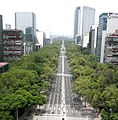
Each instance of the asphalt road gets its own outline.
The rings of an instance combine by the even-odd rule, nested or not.
[[[95,112],[95,110],[91,108],[86,108],[84,102],[80,96],[78,96],[72,92],[72,86],[73,82],[72,78],[71,69],[68,62],[66,54],[66,50],[64,45],[64,41],[63,40],[61,47],[57,70],[56,79],[53,81],[50,93],[48,97],[48,101],[45,105],[40,108],[45,111],[45,112],[41,114],[35,115],[34,116],[32,120],[100,120]]]

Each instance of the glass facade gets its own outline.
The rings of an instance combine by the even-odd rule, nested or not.
[[[32,27],[32,37],[33,35],[32,39],[35,40],[36,36],[36,15],[34,13],[30,12],[16,12],[15,15],[15,28],[18,29],[22,30],[25,35],[26,33],[26,28],[31,27]]]
[[[74,39],[76,38],[76,34],[77,36],[80,32],[80,29],[77,28],[81,25],[79,25],[80,19],[80,7],[77,7],[75,11],[75,14],[74,18],[75,16],[74,21]],[[78,32],[78,30],[79,30],[79,31]]]
[[[82,35],[85,35],[89,33],[91,27],[94,23],[95,19],[95,9],[85,6],[83,8],[83,15],[82,22],[83,20],[82,27]]]
[[[101,49],[102,35],[103,30],[107,30],[107,20],[109,15],[113,13],[103,13],[99,16],[99,19],[98,32],[96,45],[96,54],[98,58],[99,61],[100,59]]]
[[[84,6],[83,7],[79,8],[81,7],[77,7],[75,11],[75,15],[74,26],[74,38],[75,40],[76,36],[80,36],[81,40],[81,44],[82,44],[84,39],[83,40],[84,36],[89,35],[89,32],[92,25],[94,24],[95,20],[95,9],[90,7]]]

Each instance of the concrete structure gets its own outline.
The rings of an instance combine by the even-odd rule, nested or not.
[[[80,9],[82,8],[78,7],[77,7],[75,11],[74,20],[74,37],[73,35],[74,39],[76,39],[76,35],[80,36],[80,20],[81,22],[80,15]],[[79,28],[78,29],[78,27],[79,27]]]
[[[31,27],[27,27],[25,30],[25,42],[33,42],[33,28]]]
[[[47,45],[52,44],[52,42],[51,38],[47,38],[45,39],[44,40],[44,46]]]
[[[30,35],[33,37],[31,37],[33,42],[34,41],[36,40],[36,15],[32,12],[16,12],[15,15],[15,29],[19,29],[23,31],[23,33],[27,35],[28,32],[28,36],[30,31]],[[26,41],[28,41],[27,39]]]
[[[44,42],[46,38],[46,36],[45,32],[39,31],[36,32],[37,40],[36,45],[40,45],[38,46],[43,47],[44,46]]]
[[[46,37],[43,42],[45,47],[45,45],[47,45],[52,44],[52,40],[51,33],[50,31],[46,31]]]
[[[105,41],[104,58],[104,62],[106,62],[118,65],[118,30],[117,30],[113,33],[111,33],[106,36]]]
[[[4,61],[4,50],[3,41],[2,37],[3,25],[2,15],[0,15],[0,61]]]
[[[24,42],[23,45],[23,55],[25,55],[29,54],[33,52],[33,44],[30,42]]]
[[[87,45],[89,41],[89,35],[90,27],[94,24],[95,18],[95,9],[90,7],[84,6],[82,7],[77,7],[75,11],[75,15],[74,26],[74,35],[75,43],[81,45],[83,46],[81,47],[87,47]]]
[[[3,37],[4,51],[4,60],[7,60],[5,61],[10,60],[19,60],[20,58],[23,54],[23,43],[24,41],[23,36],[23,32],[20,30],[15,30],[17,29],[13,30],[15,29],[6,30],[8,29],[4,30],[3,31]]]
[[[5,24],[5,29],[11,29],[11,25],[9,24]]]
[[[101,47],[102,37],[102,31],[105,30],[106,30],[107,26],[107,18],[110,13],[103,13],[99,16],[99,20],[98,31],[97,35],[96,48],[96,54],[100,62]]]
[[[105,40],[107,34],[112,33],[117,29],[118,29],[118,13],[102,13],[99,17],[99,21],[98,32],[97,41],[96,50],[96,54],[99,59],[99,62],[102,63],[104,62],[104,54]]]
[[[0,62],[0,73],[2,73],[7,72],[8,68],[9,68],[8,63],[4,62]]]
[[[90,51],[91,54],[95,54],[96,45],[97,33],[97,25],[92,25],[92,26],[89,33],[89,42],[88,47]]]

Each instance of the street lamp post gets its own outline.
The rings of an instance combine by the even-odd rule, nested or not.
[[[112,116],[112,109],[110,107],[109,111],[110,109],[110,116]]]
[[[17,120],[18,120],[18,107],[17,109]]]

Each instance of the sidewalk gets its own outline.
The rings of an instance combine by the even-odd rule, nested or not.
[[[82,105],[86,107],[85,108],[88,112],[89,110],[93,111],[93,115],[96,116],[96,117],[92,119],[90,118],[88,119],[93,120],[101,120],[101,117],[95,108],[93,108],[88,102],[84,102],[86,101],[81,97]]]
[[[37,116],[32,114],[29,116],[28,116],[25,114],[18,119],[20,120],[39,120],[37,119],[41,116],[37,115]]]

